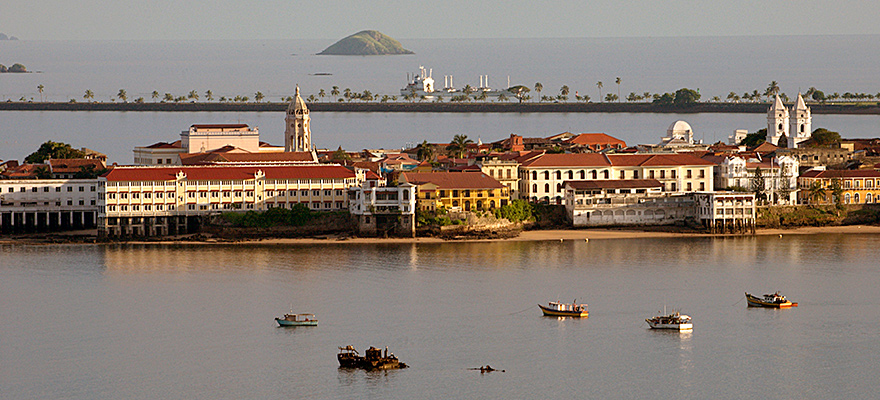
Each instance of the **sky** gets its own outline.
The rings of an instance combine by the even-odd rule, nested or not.
[[[135,40],[338,39],[365,29],[377,30],[398,39],[499,38],[725,36],[880,34],[876,16],[880,14],[880,2],[859,0],[745,0],[741,1],[685,0],[658,1],[582,0],[547,1],[525,0],[448,0],[441,2],[350,0],[214,0],[204,1],[182,0],[35,0],[0,2],[0,32],[24,40]]]

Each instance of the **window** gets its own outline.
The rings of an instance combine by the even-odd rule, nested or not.
[[[330,196],[332,195],[332,191],[330,190],[324,190],[324,196]]]
[[[533,184],[532,186],[532,190],[533,192],[537,192],[538,191],[538,187],[537,184]]]
[[[79,192],[84,192],[84,188],[83,186],[79,186],[78,189]]]
[[[655,177],[655,172],[654,170],[650,170],[649,173],[649,179],[654,179]]]
[[[568,174],[568,179],[573,179],[573,175],[574,175],[573,171],[569,170],[567,176]]]
[[[536,180],[538,179],[537,175],[537,171],[532,171],[532,180]]]
[[[140,197],[140,193],[136,192],[132,193],[132,198],[135,199],[139,199]]]
[[[556,171],[555,174],[555,176],[557,180],[562,179],[561,176],[561,171]]]
[[[338,196],[342,196],[344,194],[343,191],[344,190],[338,189],[336,191],[336,195]]]
[[[705,171],[704,169],[700,169],[699,172],[699,178],[705,178]]]
[[[637,170],[632,172],[634,173],[633,174],[632,179],[639,179],[639,171]]]
[[[691,169],[687,169],[686,172],[686,178],[690,179],[691,177],[692,179],[692,171]]]
[[[663,179],[665,178],[665,172],[667,171],[663,170],[660,170],[660,178]]]
[[[73,187],[72,186],[68,186],[67,189],[68,192],[72,192],[73,191]],[[24,189],[21,190],[24,191]]]
[[[544,178],[545,180],[549,180],[550,179],[550,175],[549,171],[545,171],[544,174]]]
[[[128,193],[120,193],[120,198],[123,199],[127,199],[128,197]]]
[[[705,190],[705,182],[700,182],[699,185],[700,189],[698,190],[703,191]]]
[[[207,194],[209,193],[203,191],[201,192],[199,192],[199,197],[202,198],[207,198]]]
[[[55,187],[55,192],[61,192],[61,187]],[[12,189],[12,188],[10,188],[9,190],[11,193]]]
[[[156,194],[156,198],[160,198],[159,199],[163,198],[163,192],[156,192],[158,193],[154,193]]]
[[[687,182],[686,185],[686,191],[692,191],[692,184],[691,182]]]
[[[671,178],[674,179],[675,179],[677,174],[676,175],[676,170],[672,170],[671,173]]]
[[[625,171],[623,170],[621,170],[619,174],[619,179],[625,179]]]
[[[312,196],[320,196],[320,190],[312,190]]]
[[[196,192],[188,192],[187,195],[188,198],[195,198],[196,196]]]
[[[549,184],[545,184],[544,188],[544,192],[549,192],[550,190],[550,188]]]

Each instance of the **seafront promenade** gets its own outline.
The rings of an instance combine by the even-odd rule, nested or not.
[[[661,105],[649,103],[630,103],[526,102],[522,103],[512,102],[414,102],[315,102],[309,104],[310,111],[320,112],[363,112],[444,113],[766,113],[770,103],[697,103],[686,105]],[[284,112],[290,103],[284,102],[151,102],[138,103],[130,102],[0,102],[0,111],[95,111],[188,112]],[[827,114],[880,115],[880,107],[877,103],[863,104],[846,103],[824,104],[810,103],[813,114]]]

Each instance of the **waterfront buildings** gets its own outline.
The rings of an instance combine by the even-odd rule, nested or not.
[[[405,172],[400,174],[400,182],[418,185],[418,194],[417,201],[419,209],[429,211],[443,209],[457,211],[490,211],[508,204],[510,200],[509,189],[494,179],[482,172],[433,172],[427,173]]]
[[[836,202],[835,188],[839,189],[840,203],[845,204],[873,204],[880,203],[878,196],[880,192],[880,171],[871,169],[849,170],[834,170],[812,169],[800,175],[798,182],[798,199],[801,204],[831,204]]]
[[[313,211],[339,211],[348,209],[348,188],[359,185],[366,179],[366,170],[353,170],[337,165],[318,165],[314,166],[209,166],[117,167],[98,179],[98,236],[152,236],[185,233],[196,223],[198,217],[226,211],[264,211],[272,207],[289,208],[301,203]]]
[[[359,234],[371,236],[386,236],[391,235],[409,237],[414,237],[416,225],[415,216],[417,196],[417,186],[407,182],[394,186],[383,186],[368,184],[350,187],[348,191],[349,195],[349,211],[357,220],[357,230]]]
[[[713,163],[686,153],[664,154],[637,154],[571,153],[569,154],[544,154],[522,162],[520,168],[519,197],[530,201],[560,204],[564,201],[563,185],[565,181],[578,180],[614,180],[637,179],[655,179],[662,183],[662,191],[674,193],[711,190],[714,186],[713,177]]]
[[[52,231],[94,228],[97,220],[99,191],[97,190],[99,183],[97,179],[13,179],[11,180],[0,180],[0,232],[7,233]]]
[[[715,188],[721,190],[732,188],[738,188],[754,192],[761,192],[766,194],[769,201],[775,204],[795,204],[797,200],[797,193],[799,169],[799,162],[797,158],[790,156],[782,156],[765,159],[756,154],[757,159],[752,157],[746,158],[734,155],[724,157],[718,166],[718,175]]]

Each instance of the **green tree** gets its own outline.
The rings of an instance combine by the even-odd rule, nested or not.
[[[651,102],[654,104],[663,105],[669,105],[673,104],[675,98],[673,94],[669,93],[664,93],[664,94],[654,98],[655,99]]]
[[[514,223],[531,220],[534,218],[534,208],[529,202],[519,199],[515,199],[510,201],[507,205],[497,208],[493,212],[496,218],[505,218]]]
[[[464,153],[467,149],[467,145],[474,142],[465,135],[461,134],[456,134],[453,139],[451,143],[447,148],[448,151],[451,151],[455,158],[462,158]]]
[[[39,84],[37,87],[39,93],[41,98],[41,102],[43,102],[43,93],[45,88],[43,84]]]
[[[127,102],[128,97],[125,89],[120,89],[117,95],[118,98],[124,102]]]
[[[326,95],[325,89],[321,88],[318,95],[320,97],[322,102],[323,102],[323,100]]]
[[[560,98],[561,100],[566,101],[568,98],[570,92],[570,88],[566,85],[563,85],[560,89]]]
[[[764,93],[764,96],[767,97],[767,98],[769,102],[770,98],[780,93],[780,89],[776,80],[772,81],[771,81]]]
[[[151,98],[152,98],[154,102],[158,99],[160,95],[159,92],[154,90],[151,94]]]
[[[674,104],[679,105],[687,105],[692,104],[698,101],[701,97],[700,93],[691,89],[685,88],[681,88],[675,92]]]
[[[766,186],[765,177],[764,179],[763,172],[760,167],[756,167],[756,169],[752,176],[751,181],[752,190],[754,191],[756,199],[763,199]]]
[[[811,136],[814,142],[818,146],[830,146],[837,143],[841,142],[841,137],[838,132],[830,131],[824,128],[817,128],[812,132]]]
[[[163,101],[169,102],[174,101],[174,99],[173,95],[169,93],[165,93],[163,99]]]
[[[534,86],[534,88],[537,94],[537,97],[541,98],[540,97],[541,93],[543,89],[543,85],[539,82],[536,82]]]
[[[431,161],[434,157],[434,146],[425,140],[417,146],[417,158],[422,161],[426,160]]]
[[[259,103],[260,102],[265,98],[264,94],[259,91],[258,90],[255,94],[255,101]]]
[[[762,129],[752,133],[747,134],[747,135],[739,144],[747,147],[748,148],[752,148],[761,144],[766,141],[766,128],[762,128]]]
[[[334,97],[334,102],[340,93],[339,88],[338,86],[332,86],[330,94]]]
[[[620,86],[622,81],[620,77],[617,77],[615,81],[615,82],[617,85],[618,90],[617,97],[619,100],[620,94]]]
[[[527,94],[531,89],[523,85],[517,85],[507,89],[507,91],[514,95],[518,99],[519,103],[521,103],[526,100]]]
[[[616,94],[612,93],[607,93],[605,97],[605,101],[608,102],[613,102],[617,100],[618,100],[618,96]]]
[[[825,187],[818,181],[814,181],[808,189],[808,197],[811,204],[817,204],[824,201],[827,196]]]
[[[84,94],[83,98],[90,102],[94,97],[94,93],[90,90],[87,89]]]
[[[348,153],[346,152],[339,146],[337,150],[332,154],[330,158],[331,160],[336,162],[341,163],[345,161],[350,161],[352,160]]]
[[[197,100],[199,99],[199,95],[196,90],[192,90],[188,93],[187,98],[193,100]]]
[[[213,93],[211,90],[207,90],[205,93],[206,100],[209,101],[213,101],[214,97],[213,98]]]
[[[596,84],[599,91],[599,96],[600,102],[602,98],[602,94],[603,82],[602,81],[598,81]]]
[[[831,180],[830,189],[829,187],[832,197],[832,199],[838,209],[843,209],[843,194],[844,190],[842,186],[839,178],[834,178]]]
[[[60,142],[46,141],[33,153],[32,153],[25,158],[25,163],[34,164],[38,164],[43,162],[47,159],[60,159],[81,158],[86,155],[81,151],[73,148],[68,144]]]

